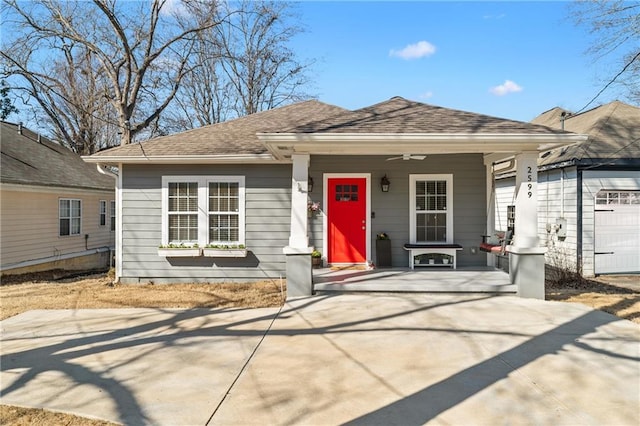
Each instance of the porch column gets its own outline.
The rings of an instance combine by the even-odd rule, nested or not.
[[[486,190],[487,222],[486,235],[491,236],[495,230],[495,193],[493,190],[494,181],[493,170],[493,165],[492,161],[487,161],[485,158],[486,176]],[[495,257],[492,253],[487,253],[487,266],[493,267],[495,264]]]
[[[509,265],[511,282],[517,285],[517,293],[521,297],[544,299],[545,269],[544,255],[547,249],[539,247],[538,228],[537,177],[537,167],[538,151],[527,151],[516,155],[516,181],[515,220],[514,240],[509,248]]]
[[[293,154],[291,202],[291,219],[289,245],[283,249],[286,258],[287,298],[292,298],[311,295],[313,290],[312,285],[312,270],[311,257],[312,249],[308,244],[307,230],[308,226],[307,214],[308,170],[310,158],[309,154]]]

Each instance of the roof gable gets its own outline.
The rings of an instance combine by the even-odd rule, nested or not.
[[[319,117],[324,118],[346,111],[342,108],[314,100],[311,100],[253,114],[225,122],[206,126],[167,136],[160,137],[139,143],[121,146],[97,153],[93,157],[120,156],[174,156],[187,155],[191,156],[220,155],[236,155],[240,154],[251,155],[268,154],[268,149],[257,139],[257,133],[264,132],[273,132],[315,119]]]
[[[589,135],[588,140],[570,147],[552,151],[542,159],[542,164],[546,165],[571,160],[634,159],[640,158],[640,108],[619,101],[615,101],[579,114],[573,115],[557,107],[548,111],[535,118],[533,122],[541,123],[558,128],[562,127],[561,113],[565,112],[564,129],[570,131]]]
[[[7,183],[28,185],[64,187],[82,189],[114,190],[115,182],[113,178],[99,173],[94,165],[85,163],[78,155],[68,149],[45,138],[25,128],[19,130],[19,126],[8,122],[2,122],[0,134],[1,167],[1,177],[2,183]]]
[[[497,134],[504,133],[515,134],[556,134],[567,133],[557,129],[552,129],[545,126],[495,117],[469,112],[435,106],[408,100],[401,97],[394,97],[389,100],[367,107],[353,111],[346,111],[341,114],[323,120],[319,120],[280,131],[284,133],[383,133],[408,134]]]

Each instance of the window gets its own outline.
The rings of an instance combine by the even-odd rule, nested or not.
[[[335,197],[336,201],[358,201],[358,185],[336,185],[335,190]]]
[[[106,226],[106,201],[104,200],[100,200],[99,203],[99,226]]]
[[[240,228],[239,223],[239,186],[238,182],[209,182],[209,206],[208,210],[209,220],[209,243],[219,242],[222,243],[239,243]]]
[[[110,229],[111,231],[115,231],[116,227],[116,204],[114,200],[110,201]]]
[[[77,199],[59,199],[59,235],[61,236],[80,235],[81,231],[81,200]]]
[[[596,198],[596,204],[601,205],[619,204],[623,205],[628,204],[640,204],[640,191],[612,191],[602,190],[597,193]]]
[[[452,175],[410,175],[410,197],[411,201],[410,210],[410,238],[412,243],[453,243],[453,210],[452,205],[453,183]]]
[[[193,243],[197,243],[198,239],[198,182],[173,182],[169,184],[168,215],[168,221],[169,243],[182,243],[186,242]]]
[[[163,219],[162,244],[180,244],[204,246],[208,244],[244,244],[244,213],[244,176],[218,176],[214,177],[200,176],[189,177],[179,176],[175,177],[165,176],[163,180]]]

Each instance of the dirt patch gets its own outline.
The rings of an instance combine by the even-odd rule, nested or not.
[[[546,299],[574,303],[580,303],[588,306],[617,316],[640,325],[640,276],[632,275],[630,276],[603,276],[593,279],[577,279],[570,282],[561,283],[547,282],[546,287]]]
[[[150,308],[225,308],[240,307],[251,308],[281,306],[284,300],[284,282],[280,285],[279,280],[262,281],[254,283],[171,284],[155,285],[150,284],[130,285],[112,284],[112,278],[105,274],[97,274],[51,280],[52,274],[31,275],[3,280],[0,290],[0,297],[2,304],[1,320],[30,310],[41,309],[88,309],[145,307]]]
[[[50,426],[54,425],[77,426],[113,426],[118,424],[104,421],[85,418],[64,413],[59,413],[43,410],[4,405],[0,405],[0,424],[4,425],[19,426]]]

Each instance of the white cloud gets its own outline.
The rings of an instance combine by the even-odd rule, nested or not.
[[[433,97],[433,92],[429,91],[421,94],[419,96],[420,99],[428,99],[432,97]]]
[[[484,14],[483,19],[495,19],[497,20],[502,19],[506,17],[506,14],[502,13],[503,14],[493,15],[485,15]]]
[[[409,60],[429,56],[435,53],[436,47],[430,43],[426,41],[420,41],[416,43],[408,45],[402,49],[398,50],[393,49],[389,51],[389,55],[393,57],[398,57],[402,59]]]
[[[503,96],[507,94],[512,93],[519,92],[523,90],[523,88],[514,82],[510,80],[506,80],[503,84],[490,88],[489,91],[493,94],[497,96]]]
[[[167,16],[183,15],[187,12],[185,7],[182,3],[182,0],[167,0],[162,6],[160,13]]]

